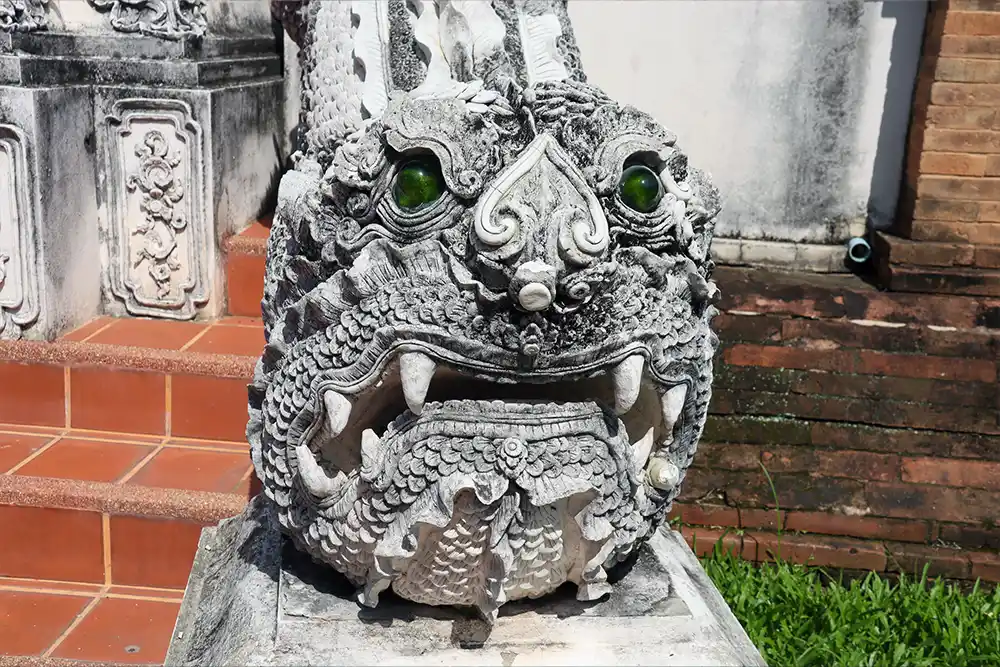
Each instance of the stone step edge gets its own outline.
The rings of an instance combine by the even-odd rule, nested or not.
[[[249,499],[237,494],[153,487],[129,484],[121,484],[16,475],[1,475],[0,480],[0,505],[24,507],[54,508],[97,512],[113,515],[180,520],[199,523],[214,523],[242,512]]]
[[[234,254],[256,256],[265,256],[268,242],[267,234],[262,229],[270,230],[270,221],[255,221],[244,230],[227,238],[222,245],[227,254]]]
[[[71,367],[108,367],[140,371],[210,376],[226,378],[251,378],[258,357],[238,355],[195,352],[189,351],[58,340],[51,342],[22,340],[10,341],[0,340],[0,362]]]
[[[133,663],[124,663],[100,661],[100,662],[76,660],[71,659],[37,656],[0,655],[0,667],[134,667]]]

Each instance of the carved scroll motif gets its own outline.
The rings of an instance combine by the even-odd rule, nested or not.
[[[24,329],[35,321],[39,314],[38,289],[38,267],[34,220],[35,202],[33,178],[27,154],[27,141],[21,130],[15,126],[0,124],[0,339],[19,338]]]
[[[109,204],[108,239],[108,279],[111,291],[131,314],[189,320],[195,315],[197,306],[208,300],[207,258],[211,255],[210,233],[204,218],[202,144],[201,128],[191,117],[191,109],[186,103],[172,100],[121,100],[108,117]]]
[[[170,40],[177,40],[188,37],[202,37],[206,30],[205,7],[204,0],[88,0],[97,11],[110,12],[111,25],[116,31],[152,36]]]

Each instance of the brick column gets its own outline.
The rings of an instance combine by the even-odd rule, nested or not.
[[[875,246],[879,277],[884,286],[896,291],[999,296],[1000,292],[1000,0],[932,0],[930,6],[908,144],[906,172],[896,224],[890,234],[876,233]]]

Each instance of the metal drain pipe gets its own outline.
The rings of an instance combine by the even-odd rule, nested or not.
[[[854,237],[849,240],[847,244],[847,258],[849,262],[858,265],[865,263],[871,258],[872,252],[871,246],[865,238],[861,237]]]

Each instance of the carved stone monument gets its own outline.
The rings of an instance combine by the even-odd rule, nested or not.
[[[295,168],[283,177],[269,248],[263,310],[268,342],[250,389],[248,439],[264,492],[243,515],[205,532],[167,664],[552,664],[764,664],[678,535],[660,529],[695,452],[707,412],[717,338],[710,328],[716,294],[709,251],[720,197],[706,174],[690,166],[674,135],[641,111],[615,102],[585,80],[564,0],[310,1],[276,5],[301,48],[303,101],[302,143]]]

